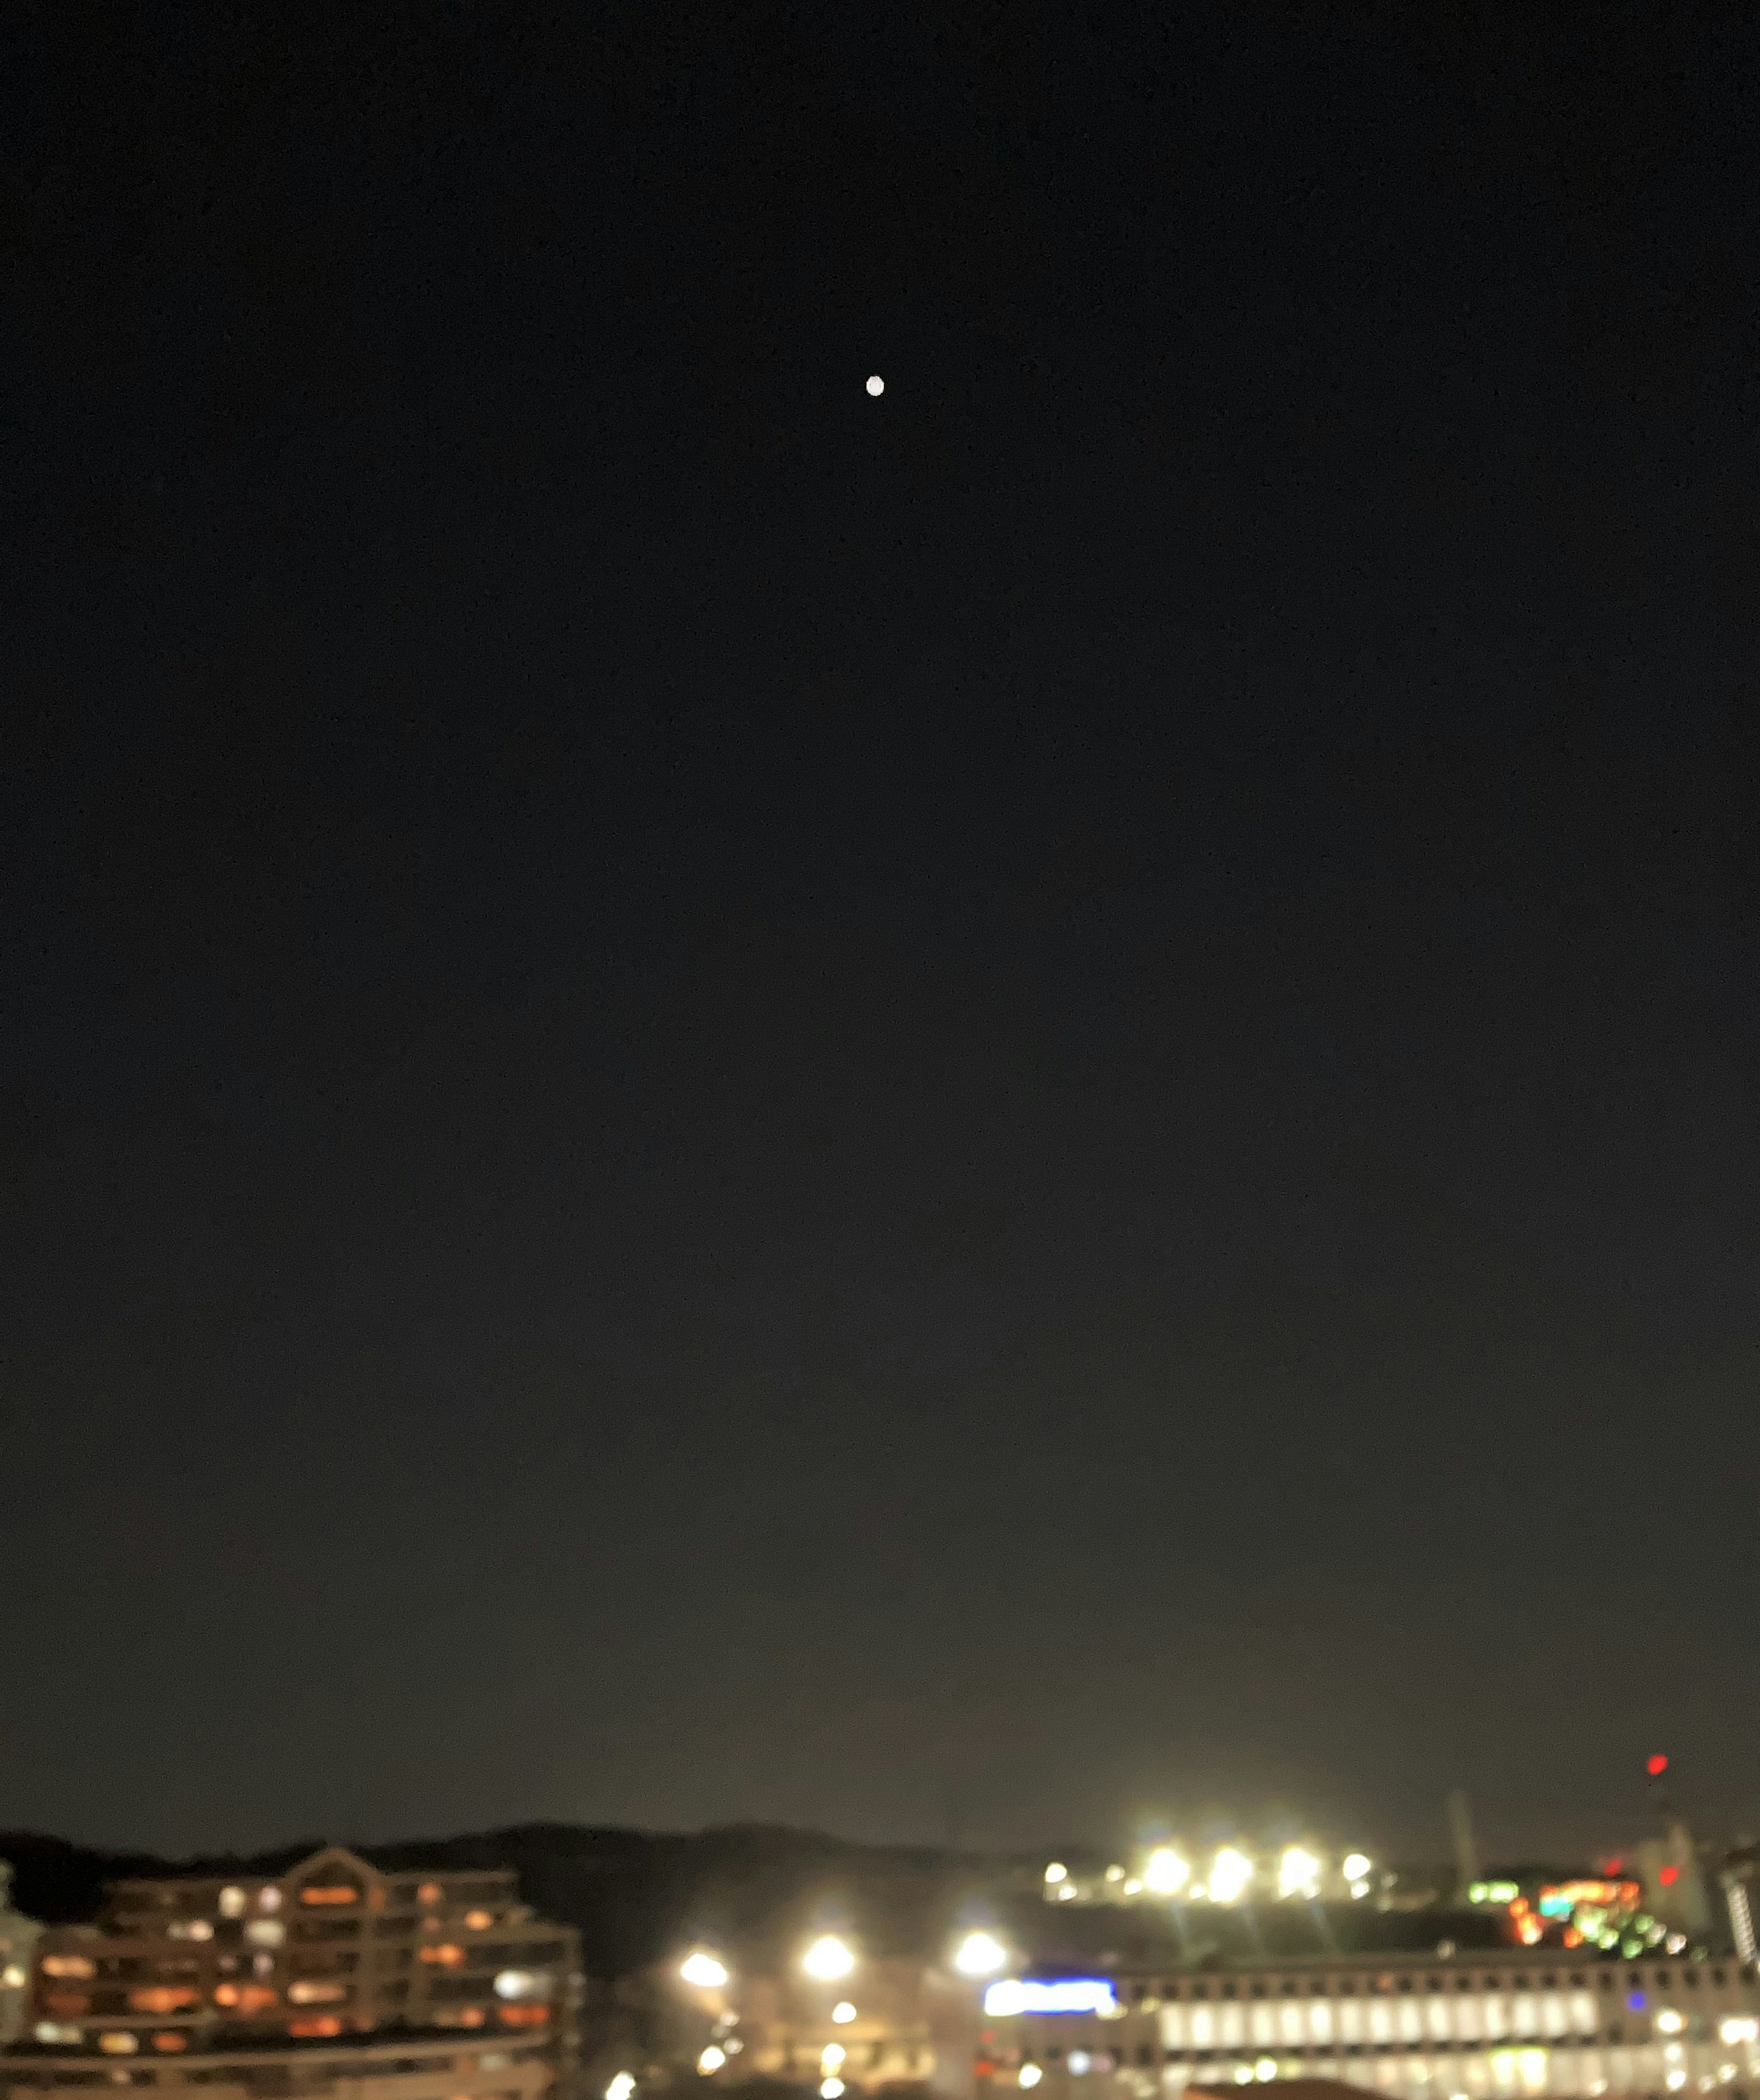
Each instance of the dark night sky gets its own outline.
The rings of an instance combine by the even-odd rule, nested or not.
[[[91,17],[26,6],[7,75],[3,1066],[2,1821],[166,1848],[431,1832],[537,1816],[674,1825],[757,1817],[916,1838],[1030,1844],[1284,1804],[1377,1845],[1440,1854],[1446,1789],[1469,1789],[1492,1852],[1624,1843],[1641,1830],[1640,1758],[1663,1747],[1703,1828],[1753,1828],[1757,1312],[1757,360],[1751,10],[1613,8],[1568,32],[1537,10],[762,7],[144,7]]]

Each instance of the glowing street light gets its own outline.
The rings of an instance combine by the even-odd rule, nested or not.
[[[1254,1871],[1252,1861],[1238,1849],[1228,1846],[1218,1851],[1213,1863],[1209,1883],[1212,1899],[1223,1904],[1232,1904],[1240,1898],[1252,1882]]]
[[[1190,1866],[1183,1856],[1173,1848],[1162,1846],[1151,1851],[1144,1864],[1142,1883],[1152,1895],[1169,1897],[1177,1895],[1190,1881]]]
[[[1280,1860],[1278,1874],[1278,1892],[1280,1899],[1301,1898],[1311,1900],[1318,1895],[1322,1863],[1311,1853],[1299,1846],[1292,1846],[1285,1849]]]
[[[1068,1877],[1068,1868],[1063,1863],[1053,1862],[1046,1868],[1043,1878],[1047,1884],[1056,1885],[1064,1882]]]
[[[838,2001],[833,2008],[830,2018],[834,2024],[847,2024],[854,2022],[857,2016],[857,2009],[852,2002],[846,2000]]]
[[[1365,1879],[1370,1873],[1372,1863],[1369,1857],[1358,1851],[1347,1855],[1342,1863],[1342,1871],[1347,1882],[1355,1882]]]
[[[846,1943],[836,1935],[825,1935],[815,1940],[803,1954],[801,1965],[806,1974],[819,1982],[838,1981],[851,1974],[856,1965],[856,1956]]]
[[[631,2074],[623,2071],[615,2075],[605,2088],[604,2100],[632,2100],[636,2089],[636,2080]]]
[[[725,2051],[721,2048],[712,2044],[702,2049],[697,2062],[697,2068],[700,2074],[708,2076],[719,2071],[727,2061]]]
[[[681,1980],[692,1986],[706,1988],[720,1988],[728,1982],[728,1971],[723,1963],[705,1950],[699,1949],[691,1953],[682,1964],[679,1972]]]
[[[1035,2063],[1028,2063],[1023,2066],[1019,2071],[1018,2082],[1021,2088],[1030,2089],[1039,2083],[1042,2075],[1040,2067]]]
[[[1007,1958],[1006,1949],[994,1936],[980,1930],[966,1933],[954,1954],[954,1967],[961,1974],[972,1978],[996,1974],[1005,1965]]]

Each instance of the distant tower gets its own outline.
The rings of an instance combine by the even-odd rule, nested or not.
[[[1458,1789],[1448,1795],[1447,1809],[1458,1878],[1457,1899],[1464,1895],[1466,1888],[1480,1879],[1468,1796]]]

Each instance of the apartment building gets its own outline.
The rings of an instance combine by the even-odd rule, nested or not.
[[[33,1950],[24,2033],[0,2059],[0,2083],[24,2091],[94,2074],[139,2080],[148,2063],[166,2067],[152,2082],[227,2083],[262,2049],[281,2053],[252,2090],[312,2090],[308,2070],[290,2088],[287,2051],[347,2040],[347,2050],[300,2054],[301,2063],[332,2065],[319,2085],[354,2063],[348,2081],[456,2077],[446,2095],[505,2091],[521,2100],[548,2084],[571,2047],[579,1982],[577,1935],[539,1918],[520,1900],[511,1871],[383,1873],[348,1849],[327,1846],[281,1875],[170,1878],[113,1883],[97,1924],[45,1930]],[[478,2087],[442,2040],[416,2045],[417,2036],[475,2036],[496,2046],[471,2056],[489,2085]],[[354,2037],[384,2038],[365,2053]],[[412,2085],[408,2100],[430,2100]]]

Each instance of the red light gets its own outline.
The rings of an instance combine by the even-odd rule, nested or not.
[[[1656,1754],[1647,1758],[1646,1766],[1647,1771],[1651,1777],[1660,1777],[1666,1771],[1669,1761],[1666,1755]]]
[[[1659,1878],[1663,1887],[1671,1887],[1678,1878],[1679,1868],[1673,1865],[1667,1865],[1661,1868]]]
[[[1618,1855],[1607,1860],[1604,1864],[1604,1871],[1611,1875],[1619,1873],[1623,1867],[1623,1860]]]

